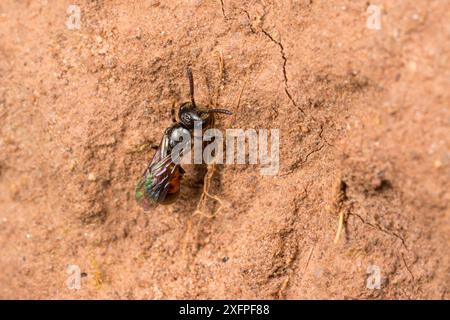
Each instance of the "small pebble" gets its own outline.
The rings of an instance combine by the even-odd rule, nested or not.
[[[442,162],[438,159],[439,160],[435,160],[434,163],[434,167],[437,169],[441,167],[442,167]]]
[[[416,71],[417,67],[416,63],[414,61],[410,61],[408,64],[408,69],[412,72],[414,73]]]

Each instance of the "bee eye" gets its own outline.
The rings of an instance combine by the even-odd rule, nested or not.
[[[181,119],[184,124],[188,126],[190,126],[192,123],[192,118],[189,113],[184,113],[181,115]]]

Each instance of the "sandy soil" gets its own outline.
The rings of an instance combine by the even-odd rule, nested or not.
[[[122,299],[217,298],[309,299],[324,298],[393,299],[450,298],[450,178],[450,44],[450,5],[448,1],[375,1],[381,8],[381,30],[366,28],[368,1],[307,0],[257,1],[212,0],[166,1],[60,1],[2,0],[0,10],[0,298],[118,298]],[[219,165],[213,173],[209,192],[222,200],[223,208],[215,217],[208,216],[218,208],[217,201],[209,199],[202,210],[206,215],[194,214],[202,192],[205,169],[188,168],[178,202],[146,213],[134,202],[134,185],[153,153],[151,145],[159,143],[164,129],[171,124],[171,105],[189,98],[184,68],[191,64],[196,80],[197,100],[205,104],[212,101],[235,112],[233,117],[220,117],[218,128],[280,128],[280,174],[272,177],[261,176],[258,165]],[[77,4],[81,10],[81,29],[66,28],[68,5]],[[68,265],[78,265],[81,271],[81,289],[68,288]],[[381,279],[379,290],[370,285],[374,269],[379,268]],[[344,223],[339,239],[334,243],[341,216]],[[219,59],[223,57],[224,69],[221,77]]]

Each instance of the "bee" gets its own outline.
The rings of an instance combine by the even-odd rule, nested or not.
[[[180,193],[181,185],[181,181],[185,172],[177,159],[173,159],[172,150],[183,142],[182,138],[187,134],[191,135],[194,129],[194,123],[200,121],[204,130],[214,124],[214,114],[219,113],[229,115],[233,114],[229,110],[223,109],[208,109],[196,106],[194,95],[194,82],[191,69],[187,67],[187,73],[189,84],[190,101],[182,103],[179,107],[178,114],[178,123],[174,118],[174,123],[168,128],[164,132],[161,142],[148,166],[145,170],[141,179],[137,182],[135,190],[135,197],[137,202],[146,210],[159,204],[167,205],[174,202]]]

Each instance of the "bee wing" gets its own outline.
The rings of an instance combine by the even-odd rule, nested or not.
[[[149,174],[153,176],[154,181],[151,188],[147,190],[147,194],[153,199],[159,202],[163,201],[166,197],[171,178],[174,173],[177,169],[179,165],[174,163],[170,155],[169,155],[159,161],[150,167]]]
[[[173,175],[177,170],[179,166],[179,162],[177,158],[173,159],[170,153],[166,154],[167,146],[166,136],[161,143],[160,147],[156,152],[148,166],[144,172],[142,179],[137,182],[135,195],[137,201],[143,206],[144,210],[147,210],[161,202],[165,199],[169,188],[171,179]]]

